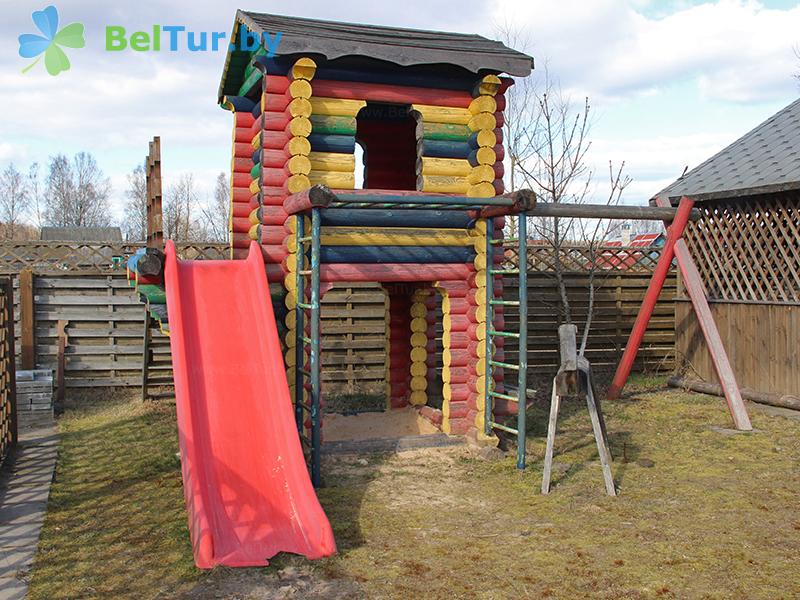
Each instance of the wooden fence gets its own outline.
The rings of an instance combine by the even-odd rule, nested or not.
[[[21,265],[39,265],[15,278],[17,315],[22,315],[18,328],[18,345],[22,363],[28,368],[56,368],[59,321],[67,321],[66,376],[67,386],[139,386],[141,381],[144,323],[144,308],[124,278],[124,264],[112,257],[125,257],[139,246],[76,244],[50,244],[32,242],[12,245],[14,251],[0,251],[0,273]],[[339,284],[325,295],[321,304],[323,377],[327,393],[381,393],[385,375],[385,293],[377,283]],[[646,289],[658,249],[609,248],[602,263],[597,259],[595,311],[587,355],[599,369],[617,362]],[[529,362],[532,373],[550,374],[557,363],[558,297],[553,273],[545,271],[553,263],[552,248],[533,246],[527,261],[542,268],[529,274]],[[639,355],[638,368],[671,368],[673,364],[674,327],[673,302],[676,281],[672,275],[666,285]],[[575,319],[581,328],[588,304],[587,249],[564,249],[565,283]],[[154,331],[152,377],[168,382],[171,377],[168,340]],[[226,247],[211,244],[183,246],[180,251],[186,257],[221,258]],[[513,331],[517,326],[515,311],[506,310],[506,328]],[[516,279],[508,278],[504,287],[509,295],[515,294]],[[508,251],[506,259],[515,263],[515,257]]]
[[[6,456],[8,451],[17,442],[17,416],[15,370],[13,300],[12,281],[8,278],[0,278],[0,464]]]

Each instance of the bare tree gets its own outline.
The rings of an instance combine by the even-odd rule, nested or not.
[[[544,203],[585,203],[594,196],[592,182],[593,174],[587,163],[587,154],[592,146],[589,136],[592,123],[591,108],[588,97],[576,106],[562,91],[545,66],[543,77],[537,83],[522,87],[512,86],[507,93],[507,121],[522,119],[521,123],[506,123],[506,133],[512,172],[512,185],[533,189]],[[594,307],[595,275],[599,266],[599,248],[613,232],[616,225],[598,220],[580,220],[569,218],[531,218],[534,231],[551,246],[553,253],[553,269],[560,300],[559,306],[563,322],[573,323],[573,313],[565,284],[563,259],[565,242],[579,242],[586,248],[583,268],[588,271],[589,313],[582,333],[581,354],[585,352]],[[616,204],[631,179],[624,174],[624,162],[616,169],[609,163],[610,190],[606,200],[606,204]]]
[[[110,181],[104,175],[92,154],[80,151],[70,161],[65,155],[60,154],[50,158],[47,180],[46,212],[43,219],[46,224],[56,226],[91,227],[109,226],[112,222],[108,201],[111,190]]]
[[[3,234],[6,239],[17,239],[23,230],[22,224],[27,215],[30,200],[25,179],[22,173],[16,169],[12,162],[0,174],[0,219],[3,223]]]
[[[185,174],[180,177],[177,183],[170,186],[163,204],[163,224],[165,237],[177,241],[187,241],[201,239],[203,236],[198,223],[193,220],[192,215],[198,205],[198,195],[196,191],[193,175]]]
[[[123,227],[126,239],[130,241],[141,241],[146,239],[147,231],[147,187],[144,166],[139,164],[127,175],[128,187],[125,193],[128,201],[125,207],[125,219]]]
[[[30,209],[36,227],[39,228],[44,224],[44,211],[43,186],[40,176],[40,168],[38,163],[34,162],[29,169],[27,179],[27,187],[29,199]]]
[[[211,241],[224,242],[228,240],[230,201],[230,191],[228,180],[223,172],[220,172],[216,178],[213,196],[209,205],[203,208],[203,213],[205,224],[205,231],[207,239]]]

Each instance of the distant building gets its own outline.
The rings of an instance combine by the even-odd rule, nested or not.
[[[122,242],[123,240],[121,231],[119,227],[41,227],[40,240],[45,241],[76,242]]]

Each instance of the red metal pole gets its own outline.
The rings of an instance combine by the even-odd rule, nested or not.
[[[705,289],[700,275],[684,240],[680,239],[675,244],[675,254],[682,276],[684,285],[692,302],[697,319],[705,338],[709,350],[735,426],[738,430],[751,431],[752,426],[737,383],[735,375],[726,353],[707,300]],[[669,200],[665,198],[657,198],[656,203],[660,206],[669,206]]]
[[[683,196],[680,201],[674,220],[668,228],[666,241],[650,282],[644,299],[611,386],[607,394],[608,399],[616,399],[626,383],[655,306],[670,268],[674,255],[675,244],[681,237],[689,218],[694,201]]]

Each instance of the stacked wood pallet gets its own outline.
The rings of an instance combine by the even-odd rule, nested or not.
[[[17,410],[20,415],[27,412],[42,412],[46,411],[53,412],[53,371],[46,369],[39,369],[35,370],[16,370]]]

